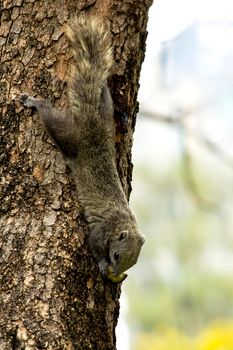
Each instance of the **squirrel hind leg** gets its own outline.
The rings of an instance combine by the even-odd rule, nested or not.
[[[35,98],[31,96],[26,93],[21,93],[19,97],[19,101],[26,107],[33,108],[33,107],[39,109],[40,105],[42,100]]]
[[[52,107],[51,103],[47,100],[39,99],[35,98],[24,93],[20,95],[19,99],[22,104],[26,107],[32,108],[36,108],[45,128],[48,133],[52,138],[57,146],[61,151],[65,157],[72,159],[77,157],[78,148],[76,134],[76,127],[73,118],[66,115]]]

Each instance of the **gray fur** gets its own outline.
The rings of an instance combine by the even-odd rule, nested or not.
[[[71,169],[76,185],[78,197],[83,207],[85,215],[89,224],[89,244],[94,256],[98,262],[102,273],[108,276],[109,268],[112,276],[118,276],[136,263],[144,240],[143,236],[139,233],[136,221],[129,208],[127,200],[122,188],[115,164],[114,126],[112,100],[107,84],[107,79],[109,75],[113,60],[108,36],[105,27],[93,17],[85,18],[75,18],[67,29],[67,35],[71,42],[74,53],[74,66],[72,70],[69,87],[69,92],[71,107],[71,112],[66,115],[54,109],[48,101],[36,99],[25,94],[21,96],[22,103],[28,107],[36,107],[46,129],[62,152],[68,165]]]

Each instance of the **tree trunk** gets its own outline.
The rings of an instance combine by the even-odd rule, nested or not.
[[[75,194],[75,187],[70,177],[62,156],[45,133],[36,115],[29,110],[25,110],[17,101],[17,96],[23,92],[50,99],[55,106],[61,109],[67,105],[66,88],[66,79],[70,64],[71,54],[64,33],[64,25],[73,14],[83,12],[87,16],[94,14],[105,21],[109,21],[113,42],[115,65],[113,75],[109,83],[114,101],[116,124],[116,142],[118,170],[125,191],[129,196],[132,167],[131,162],[132,135],[138,110],[137,97],[139,74],[145,51],[146,27],[148,10],[152,0],[98,0],[66,0],[2,0],[0,9],[1,13],[0,42],[1,52],[0,82],[1,130],[0,153],[1,174],[0,181],[0,350],[39,349],[63,350],[102,349],[115,349],[115,329],[119,313],[120,285],[115,285],[101,277],[97,264],[88,249],[87,240],[88,228]]]

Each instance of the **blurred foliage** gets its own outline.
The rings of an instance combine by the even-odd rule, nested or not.
[[[138,349],[174,350],[178,349],[199,350],[221,349],[207,344],[215,344],[215,335],[221,332],[220,340],[233,330],[233,324],[226,328],[226,335],[221,328],[211,328],[201,333],[204,326],[219,318],[233,321],[233,284],[232,280],[233,264],[232,250],[233,246],[232,226],[233,222],[231,203],[233,196],[232,178],[233,174],[220,167],[203,160],[203,155],[197,153],[193,176],[197,181],[198,189],[204,197],[214,199],[218,198],[221,202],[212,210],[204,210],[193,197],[192,189],[187,188],[183,180],[183,172],[182,159],[178,157],[164,165],[158,161],[159,169],[145,164],[135,169],[132,196],[132,207],[138,218],[139,224],[147,239],[140,257],[140,262],[135,269],[130,271],[130,278],[125,283],[129,306],[128,321],[131,326],[133,339],[136,333],[141,334]],[[168,334],[159,336],[161,327],[169,329]],[[201,336],[209,338],[198,345]],[[198,338],[192,338],[197,332],[201,332]],[[220,350],[233,349],[229,346]],[[158,334],[150,333],[156,329]]]
[[[232,73],[232,45],[222,46],[222,38],[227,35],[232,36],[232,24],[215,21],[193,23],[171,41],[160,43],[160,54],[155,56],[155,44],[158,33],[155,17],[153,17],[149,44],[150,66],[146,66],[141,89],[142,96],[141,107],[134,138],[133,156],[135,154],[131,202],[134,211],[138,219],[141,230],[146,238],[138,264],[130,271],[129,278],[124,284],[128,298],[128,322],[131,328],[132,350],[233,350],[233,218],[232,211],[233,189],[233,132]],[[217,319],[224,319],[225,323],[212,324]],[[169,19],[165,28],[170,26]]]
[[[200,333],[193,337],[186,335],[177,329],[168,328],[166,329],[160,329],[158,331],[151,333],[144,333],[139,336],[135,345],[134,349],[137,350],[233,350],[233,323],[223,322],[219,322],[209,326],[208,328],[203,329]]]
[[[154,283],[150,282],[145,283],[143,288],[132,284],[128,288],[128,295],[131,295],[130,300],[130,321],[132,322],[133,315],[136,315],[142,329],[148,331],[164,326],[179,327],[188,333],[193,333],[201,328],[205,324],[211,320],[215,319],[222,315],[231,319],[233,307],[233,284],[231,280],[224,278],[224,276],[203,274],[201,275],[196,274],[185,277],[182,283],[174,283],[168,284],[161,280],[156,280]]]

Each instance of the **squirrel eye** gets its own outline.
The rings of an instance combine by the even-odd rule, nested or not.
[[[119,253],[117,251],[116,253],[115,251],[114,256],[115,261],[118,261],[120,257]]]

